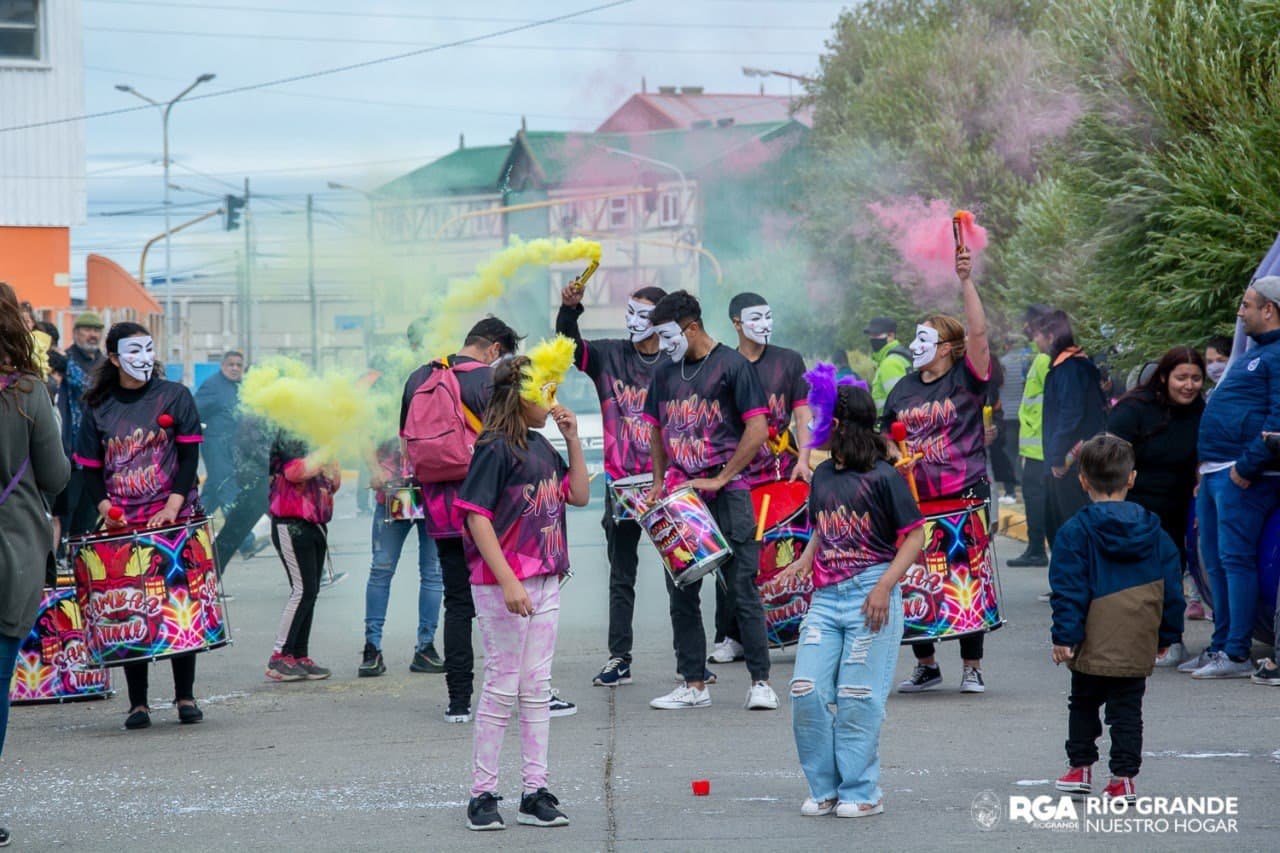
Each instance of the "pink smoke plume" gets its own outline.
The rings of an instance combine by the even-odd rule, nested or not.
[[[954,268],[956,251],[952,221],[956,211],[947,201],[935,200],[926,205],[923,200],[915,196],[883,203],[871,203],[867,207],[902,259],[902,263],[894,273],[894,280],[909,290],[921,305],[953,291],[956,281]],[[961,216],[964,243],[976,259],[988,243],[987,232],[969,216]]]

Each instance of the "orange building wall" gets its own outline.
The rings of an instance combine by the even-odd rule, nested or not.
[[[0,226],[0,281],[5,281],[14,287],[20,300],[28,301],[38,308],[64,308],[70,306],[71,296],[69,268],[70,262],[70,230],[65,227],[20,227]],[[55,280],[63,282],[60,287]]]

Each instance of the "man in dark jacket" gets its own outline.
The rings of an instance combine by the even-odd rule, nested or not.
[[[62,423],[62,435],[64,451],[69,459],[74,451],[84,409],[82,398],[97,368],[106,359],[99,347],[104,325],[98,313],[86,311],[78,315],[74,323],[72,345],[67,348],[62,382],[60,386],[57,401]],[[87,532],[97,523],[97,514],[90,501],[81,499],[84,491],[82,469],[78,464],[73,464],[71,480],[55,502],[54,513],[62,520],[62,533],[72,535]]]
[[[233,458],[239,415],[239,391],[245,365],[243,354],[237,351],[228,351],[223,355],[219,372],[208,378],[195,393],[195,401],[201,420],[204,424],[204,440],[202,454],[207,476],[201,496],[206,513],[211,514],[220,508],[227,511],[236,498],[238,487]]]
[[[1056,538],[1049,569],[1053,618],[1051,633],[1054,663],[1067,662],[1072,672],[1066,752],[1071,770],[1056,782],[1057,790],[1090,794],[1092,765],[1098,760],[1097,740],[1102,731],[1098,713],[1104,703],[1111,730],[1111,779],[1105,794],[1136,801],[1133,779],[1140,770],[1142,747],[1142,700],[1157,654],[1182,639],[1183,607],[1179,553],[1153,513],[1124,499],[1135,480],[1134,453],[1128,442],[1112,435],[1100,435],[1084,443],[1080,451],[1080,483],[1092,502],[1067,521]]]

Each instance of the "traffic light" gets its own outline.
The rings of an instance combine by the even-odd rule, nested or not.
[[[229,194],[225,196],[224,205],[224,229],[227,231],[232,231],[239,228],[240,222],[241,211],[245,204],[245,200],[241,197]]]

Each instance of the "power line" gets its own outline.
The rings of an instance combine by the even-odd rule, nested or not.
[[[456,40],[407,52],[291,76],[187,97],[188,102],[242,93],[350,71],[480,42],[507,35],[532,29],[630,3],[633,0],[613,0],[592,7],[476,36]],[[144,105],[0,128],[0,132],[9,132],[62,124],[153,109],[152,105]]]

